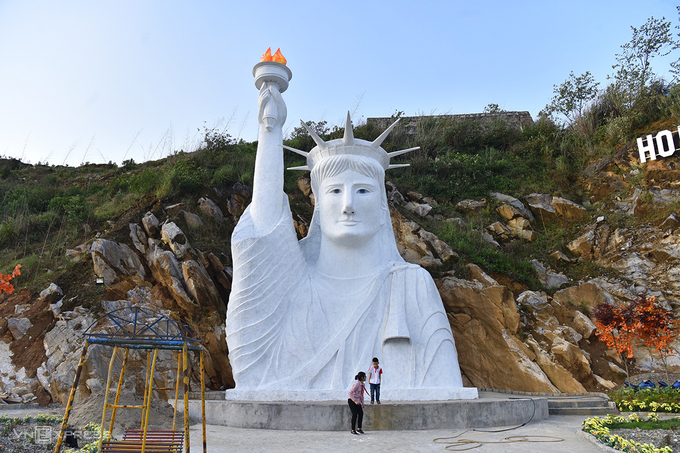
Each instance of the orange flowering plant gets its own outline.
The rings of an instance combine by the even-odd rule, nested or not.
[[[0,273],[0,295],[4,292],[8,294],[13,293],[15,288],[9,281],[22,273],[20,271],[21,265],[18,263],[11,274],[4,274]]]
[[[673,354],[669,344],[674,340],[677,323],[672,311],[660,304],[652,295],[648,297],[641,297],[631,302],[626,306],[615,306],[609,303],[598,304],[593,311],[596,322],[597,334],[606,344],[608,348],[617,352],[621,357],[628,373],[628,359],[633,357],[633,346],[640,341],[646,346],[654,348],[659,355],[665,368],[668,381],[667,366],[667,357]]]

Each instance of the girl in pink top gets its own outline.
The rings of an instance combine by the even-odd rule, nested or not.
[[[360,371],[355,377],[356,381],[349,392],[348,404],[352,413],[351,426],[351,433],[356,435],[359,434],[364,434],[362,427],[364,400],[364,392],[366,392],[364,383],[366,380],[366,374]]]

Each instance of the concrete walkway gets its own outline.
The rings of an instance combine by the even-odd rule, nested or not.
[[[456,436],[465,430],[378,431],[368,432],[362,436],[351,435],[348,428],[346,432],[332,431],[290,431],[236,428],[213,425],[207,425],[207,444],[209,453],[250,453],[261,452],[274,453],[307,452],[311,453],[358,452],[364,453],[397,452],[447,452],[445,444],[434,443],[435,438]],[[561,415],[538,421],[533,421],[520,428],[499,433],[468,431],[458,438],[488,442],[502,442],[506,438],[512,436],[554,436],[565,440],[552,443],[539,442],[487,443],[470,451],[496,453],[528,453],[539,452],[562,453],[601,453],[614,450],[588,440],[581,431],[581,423],[587,416],[567,416]],[[61,408],[45,409],[4,410],[0,409],[0,414],[22,417],[28,414],[51,413],[58,415],[64,415]],[[190,438],[191,452],[202,453],[202,436],[200,423],[191,426]],[[534,441],[551,439],[529,438]],[[461,450],[472,445],[460,446]]]
[[[271,453],[308,452],[312,453],[355,452],[438,452],[443,453],[447,452],[445,444],[435,443],[434,438],[455,436],[465,430],[380,431],[368,432],[362,436],[351,435],[348,428],[347,432],[329,431],[289,431],[235,428],[212,425],[207,425],[208,453],[247,453],[264,452]],[[581,424],[586,416],[550,416],[548,419],[530,423],[524,427],[500,433],[493,433],[470,431],[464,433],[459,439],[478,440],[484,442],[502,442],[506,438],[512,436],[554,436],[565,440],[552,443],[538,442],[488,443],[474,449],[475,452],[493,452],[524,453],[539,452],[562,453],[600,453],[612,450],[589,441],[581,431]],[[201,424],[192,425],[190,436],[191,451],[195,453],[202,452]],[[528,438],[534,441],[554,439]],[[461,450],[473,445],[462,445]]]

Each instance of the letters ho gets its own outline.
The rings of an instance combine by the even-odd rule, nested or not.
[[[676,150],[680,149],[680,140],[678,134],[674,135],[672,131],[668,130],[659,131],[654,137],[651,133],[645,137],[641,137],[637,138],[637,142],[641,163],[645,163],[649,157],[650,160],[656,160],[657,154],[662,157],[671,157]],[[678,126],[678,131],[680,134],[680,126]]]

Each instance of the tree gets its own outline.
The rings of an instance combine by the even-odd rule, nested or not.
[[[666,377],[668,381],[667,358],[672,354],[669,345],[675,338],[674,332],[677,322],[672,311],[665,308],[652,297],[641,297],[631,302],[626,306],[615,306],[609,303],[598,304],[593,311],[596,320],[597,334],[606,344],[608,348],[616,351],[622,358],[628,375],[628,359],[633,357],[633,348],[635,344],[641,342],[646,346],[654,348],[660,356],[666,372]]]
[[[606,344],[609,349],[615,350],[622,360],[626,369],[626,375],[629,376],[628,363],[628,359],[633,357],[633,346],[636,340],[635,331],[635,321],[630,309],[627,307],[618,307],[608,303],[603,303],[596,306],[593,311],[596,320],[597,334]]]
[[[483,109],[483,113],[493,114],[506,112],[504,111],[506,110],[501,109],[498,104],[494,103],[490,103]]]
[[[310,151],[316,144],[303,125],[294,128],[292,133],[288,139],[288,144],[293,147],[305,151]],[[307,127],[313,131],[319,136],[323,138],[332,132],[327,123],[327,121],[318,121],[320,122],[308,121],[305,123]]]
[[[597,95],[599,83],[595,81],[589,70],[577,77],[572,70],[568,79],[559,86],[554,85],[554,95],[550,103],[546,106],[545,110],[547,114],[558,113],[564,115],[571,124],[578,117],[582,116],[584,109]]]
[[[18,263],[11,274],[0,274],[0,295],[4,292],[10,294],[14,292],[14,286],[9,282],[14,278],[19,275],[20,275],[20,271],[21,265]]]
[[[622,52],[616,55],[616,64],[611,67],[617,72],[612,76],[619,91],[626,95],[627,104],[630,104],[640,97],[644,95],[649,84],[655,77],[651,67],[651,60],[656,57],[662,57],[668,55],[677,45],[671,33],[671,23],[663,18],[658,20],[651,16],[645,24],[638,28],[631,26],[633,33],[631,41],[621,46]]]
[[[645,346],[652,347],[657,351],[664,367],[667,382],[669,379],[667,364],[668,356],[672,355],[669,345],[675,338],[674,332],[676,327],[677,322],[672,311],[665,308],[652,297],[640,298],[634,301],[635,307],[635,317],[638,323],[636,331],[638,338],[643,342]]]
[[[674,78],[673,82],[677,82],[680,81],[680,59],[677,60],[671,63],[671,67],[670,72],[673,74]],[[676,41],[674,48],[674,49],[680,47],[680,42]],[[679,14],[680,14],[680,5],[675,8],[677,9]],[[680,29],[680,26],[676,26],[675,29]],[[680,38],[680,32],[676,35]]]

